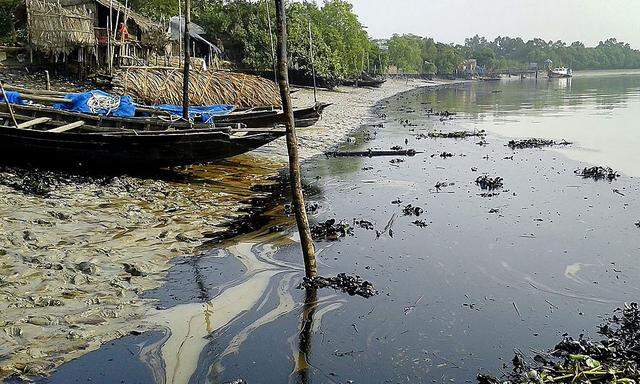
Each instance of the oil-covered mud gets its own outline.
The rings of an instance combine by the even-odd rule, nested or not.
[[[10,375],[41,375],[68,359],[81,355],[105,342],[148,327],[143,321],[145,313],[155,305],[142,297],[142,293],[161,285],[174,257],[186,254],[198,254],[198,247],[215,237],[230,237],[235,231],[227,225],[260,206],[254,200],[273,195],[259,186],[272,184],[279,165],[247,156],[208,167],[196,167],[144,176],[105,176],[70,174],[43,170],[3,167],[0,171],[0,328],[0,377]]]

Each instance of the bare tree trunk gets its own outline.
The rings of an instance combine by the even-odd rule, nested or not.
[[[275,0],[276,5],[278,80],[282,102],[283,111],[285,115],[286,133],[286,138],[288,151],[290,180],[293,204],[304,260],[306,276],[310,278],[317,275],[317,266],[315,256],[315,252],[305,208],[301,179],[298,151],[298,143],[295,129],[293,112],[290,94],[288,74],[286,17],[284,0]]]
[[[190,0],[185,0],[185,13],[184,17],[185,21],[184,38],[184,64],[183,87],[183,119],[189,122],[189,82],[190,60],[191,53],[189,28],[190,18]]]

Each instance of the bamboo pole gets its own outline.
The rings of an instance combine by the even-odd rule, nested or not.
[[[311,64],[313,81],[313,86],[314,102],[317,103],[317,92],[316,75],[314,61],[313,41],[312,37],[311,22],[310,16],[309,15],[308,23],[309,45],[310,60]]]
[[[112,56],[112,43],[111,39],[112,21],[112,16],[113,0],[110,0],[107,31],[107,57],[109,73],[111,76],[113,67]]]
[[[46,82],[46,90],[49,91],[51,90],[51,86],[50,79],[49,71],[47,70],[45,70]]]
[[[288,74],[286,17],[284,0],[275,0],[276,7],[277,43],[279,85],[283,110],[285,115],[286,137],[289,161],[290,183],[294,210],[299,233],[304,261],[306,277],[312,278],[317,275],[317,267],[313,242],[306,213],[301,180],[298,150],[298,144],[295,129],[293,112],[289,87]]]
[[[16,128],[18,127],[18,124],[15,117],[13,110],[9,101],[6,94],[2,81],[0,81],[0,88],[3,97],[8,109],[13,123]]]
[[[185,13],[184,18],[185,22],[184,37],[184,55],[185,53],[184,62],[183,89],[183,118],[187,121],[189,121],[189,82],[190,60],[190,37],[189,33],[190,13],[190,0],[185,0]]]
[[[180,67],[182,61],[183,55],[183,43],[182,39],[183,33],[182,24],[183,20],[182,7],[182,0],[178,0],[178,33],[178,50],[179,55],[178,66]]]
[[[271,19],[269,9],[269,2],[272,0],[266,0],[266,8],[268,24],[269,33],[271,49],[272,63],[274,74],[274,81],[277,85],[278,81],[277,68],[277,64],[275,55],[275,47],[273,37]]]

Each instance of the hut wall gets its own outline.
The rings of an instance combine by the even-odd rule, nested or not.
[[[96,45],[96,39],[93,26],[95,9],[88,5],[79,5],[63,6],[58,1],[44,0],[27,0],[27,6],[30,43],[37,50],[53,56],[60,54],[67,55],[79,47],[92,47]]]

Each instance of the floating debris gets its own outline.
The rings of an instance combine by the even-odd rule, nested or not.
[[[314,240],[322,240],[335,241],[342,237],[350,236],[353,235],[353,228],[348,224],[343,221],[338,222],[334,219],[330,219],[322,223],[317,224],[311,227],[311,233]]]
[[[581,170],[576,170],[575,173],[580,176],[584,178],[591,178],[597,181],[598,180],[607,179],[608,181],[612,181],[616,179],[616,178],[620,176],[617,172],[612,169],[608,167],[596,166],[591,167],[586,167]]]
[[[409,204],[403,208],[403,212],[405,216],[419,216],[423,213],[423,209],[419,207]]]
[[[510,140],[507,145],[512,149],[536,148],[540,148],[545,147],[557,145],[569,145],[573,143],[563,140],[559,142],[549,139],[533,138],[527,138],[529,139],[517,140]]]
[[[335,277],[328,277],[317,276],[313,278],[304,278],[302,283],[297,287],[300,289],[316,289],[329,287],[347,293],[352,296],[356,295],[367,298],[377,295],[378,291],[374,287],[372,283],[364,280],[359,275],[348,275],[345,273],[340,273]]]
[[[436,183],[434,187],[438,193],[439,192],[442,188],[455,185],[455,183],[449,182],[444,182],[440,181]]]
[[[438,157],[445,158],[451,157],[455,156],[451,153],[447,152],[443,152],[439,154],[432,154],[431,157],[440,156]]]
[[[499,189],[503,187],[503,178],[499,177],[492,178],[486,175],[480,175],[474,182],[479,185],[481,189],[486,190],[492,190]]]
[[[363,220],[358,220],[354,219],[354,225],[356,225],[360,227],[361,228],[369,230],[374,230],[374,225],[372,222],[362,219]]]
[[[401,158],[398,158],[390,160],[390,163],[393,164],[401,163],[405,161],[405,160]]]
[[[479,131],[464,131],[444,132],[440,131],[432,132],[428,133],[428,137],[433,138],[454,138],[459,139],[457,138],[478,137],[484,137],[486,134],[485,130],[481,130]]]
[[[638,351],[640,347],[640,310],[635,302],[615,311],[612,317],[600,327],[598,333],[605,338],[599,341],[592,340],[581,335],[576,339],[566,336],[549,353],[538,353],[534,358],[535,366],[529,366],[521,353],[517,353],[512,360],[512,370],[499,379],[490,375],[479,374],[476,381],[480,384],[492,384],[551,383],[622,383],[629,384],[638,382],[640,378],[640,369],[638,365]]]
[[[429,225],[423,220],[416,220],[411,223],[421,228],[427,227]]]
[[[308,214],[316,214],[320,208],[320,205],[317,203],[306,203],[305,205],[305,209]],[[293,211],[292,204],[285,204],[284,209],[284,213],[288,216],[293,215]]]

